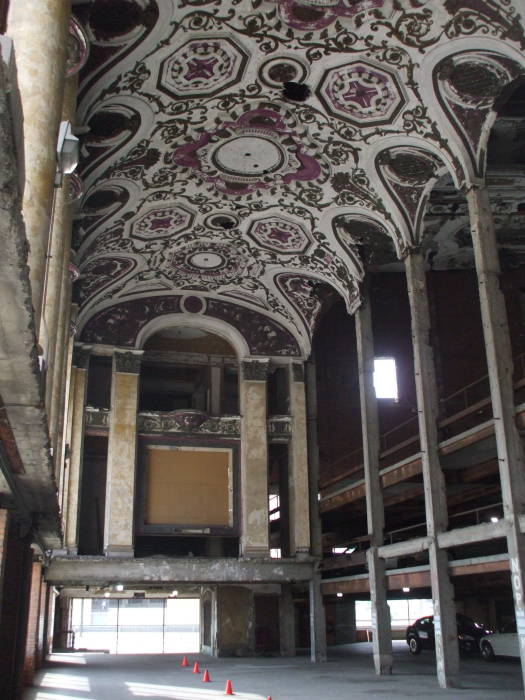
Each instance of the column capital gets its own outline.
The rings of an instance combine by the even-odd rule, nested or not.
[[[82,369],[86,370],[89,364],[89,360],[92,348],[91,346],[83,346],[75,345],[73,352],[73,358],[72,365],[78,369]]]
[[[255,360],[251,359],[245,359],[241,360],[242,376],[243,381],[258,381],[265,382],[267,379],[269,368],[269,358]]]
[[[140,373],[143,351],[127,351],[115,350],[113,355],[114,359],[114,371],[120,373],[125,373],[136,374]]]
[[[291,377],[292,381],[297,382],[304,382],[305,380],[304,363],[300,362],[292,362],[290,366],[291,373]]]

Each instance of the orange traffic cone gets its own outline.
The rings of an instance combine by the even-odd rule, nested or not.
[[[199,674],[200,672],[199,666],[198,662],[195,662],[193,669],[193,674]]]
[[[227,695],[232,695],[235,693],[233,693],[231,680],[227,680],[224,694]]]
[[[181,667],[187,667],[189,664],[186,656],[183,656],[181,664]]]
[[[202,682],[211,682],[210,679],[209,674],[207,668],[204,672],[202,680]]]

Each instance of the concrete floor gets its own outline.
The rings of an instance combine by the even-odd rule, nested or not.
[[[54,654],[36,677],[34,687],[25,690],[22,700],[135,700],[142,697],[151,700],[212,700],[223,697],[227,678],[231,680],[234,694],[239,700],[293,700],[369,700],[376,697],[391,700],[410,698],[457,698],[463,700],[485,700],[524,698],[519,660],[509,659],[488,663],[479,658],[466,657],[461,660],[461,689],[442,690],[438,687],[435,675],[435,660],[432,652],[424,652],[418,657],[410,657],[405,642],[394,642],[395,673],[390,677],[374,676],[370,643],[362,643],[331,648],[327,664],[313,665],[306,656],[287,658],[216,659],[200,655],[191,655],[189,668],[180,668],[181,655],[127,655],[111,656],[107,654],[85,653]],[[202,683],[202,675],[192,674],[194,661],[199,661],[201,671],[208,668],[212,683]]]

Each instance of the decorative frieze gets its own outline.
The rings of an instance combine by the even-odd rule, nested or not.
[[[85,427],[95,429],[108,429],[110,422],[110,413],[109,409],[101,409],[88,406],[85,411]]]
[[[136,374],[140,373],[140,370],[142,358],[142,353],[138,354],[131,352],[115,352],[114,355],[115,367],[115,371],[121,373],[129,373]]]
[[[252,360],[248,361],[242,361],[242,379],[246,381],[266,381],[268,374],[269,364],[269,360]]]
[[[181,411],[173,412],[143,412],[138,414],[138,433],[161,433],[198,434],[214,435],[221,437],[240,437],[241,425],[239,416],[208,417],[201,423],[197,425],[197,421],[187,421],[181,420]]]
[[[289,438],[292,433],[292,425],[291,416],[285,415],[275,415],[268,418],[268,434],[269,438]]]

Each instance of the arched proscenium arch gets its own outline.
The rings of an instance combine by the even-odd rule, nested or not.
[[[201,314],[197,315],[183,314],[169,314],[164,316],[158,317],[147,323],[139,332],[136,339],[136,349],[143,349],[148,339],[158,332],[167,328],[178,327],[196,328],[216,335],[227,341],[234,349],[239,360],[250,356],[250,349],[245,339],[238,330],[223,321],[207,317]]]

